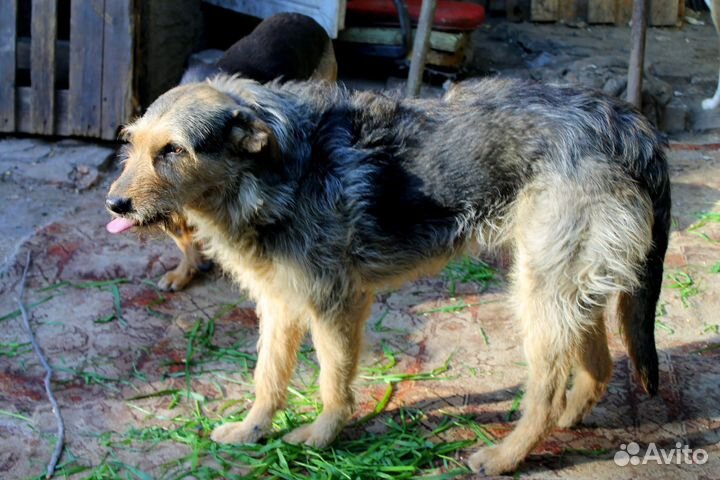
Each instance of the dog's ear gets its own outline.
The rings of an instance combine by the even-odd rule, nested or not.
[[[237,109],[232,112],[230,140],[238,149],[251,153],[258,153],[265,149],[271,143],[272,133],[267,124],[258,118],[251,112],[244,109]]]

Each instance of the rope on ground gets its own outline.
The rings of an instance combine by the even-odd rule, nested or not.
[[[35,337],[31,328],[28,312],[23,302],[26,280],[31,258],[30,252],[28,252],[21,280],[19,296],[16,300],[22,315],[25,328],[35,353],[46,372],[44,379],[44,383],[46,394],[52,406],[52,410],[56,418],[57,424],[57,439],[53,453],[47,468],[46,478],[52,478],[57,464],[63,450],[65,433],[64,422],[57,402],[51,387],[51,379],[53,374],[53,370],[48,363]]]

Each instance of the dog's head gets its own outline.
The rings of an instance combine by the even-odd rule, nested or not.
[[[120,155],[125,167],[121,174],[113,183],[106,198],[106,207],[116,218],[108,224],[108,231],[118,233],[133,227],[146,227],[161,224],[186,207],[202,201],[211,193],[216,199],[231,185],[236,184],[242,177],[258,169],[267,168],[277,154],[277,145],[272,130],[241,98],[224,92],[207,83],[181,86],[169,91],[160,97],[150,106],[145,115],[125,128],[122,134],[127,143],[123,146]]]

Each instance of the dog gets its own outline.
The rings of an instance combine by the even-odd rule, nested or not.
[[[658,361],[654,338],[655,308],[660,292],[670,221],[670,192],[664,139],[631,105],[598,92],[547,86],[516,80],[490,79],[458,84],[441,99],[399,99],[372,92],[351,93],[334,85],[308,82],[262,85],[247,79],[223,76],[205,82],[177,87],[159,98],[143,117],[126,127],[125,169],[108,190],[107,205],[116,221],[141,226],[162,223],[180,213],[192,224],[210,256],[255,298],[261,326],[255,377],[256,400],[243,421],[220,425],[211,432],[215,442],[238,444],[257,441],[269,433],[274,412],[283,407],[297,351],[305,332],[310,330],[320,365],[319,387],[324,409],[315,420],[286,434],[284,440],[323,448],[333,441],[354,411],[351,383],[356,372],[364,328],[376,290],[439,271],[449,260],[472,248],[507,249],[514,257],[510,297],[522,332],[529,373],[522,416],[513,432],[497,445],[481,450],[468,459],[472,469],[493,475],[514,470],[554,426],[569,427],[579,422],[605,392],[613,368],[606,338],[605,313],[619,316],[630,355],[646,390],[655,395],[658,387]],[[566,393],[569,373],[575,368],[573,389]]]
[[[201,65],[190,68],[183,75],[180,84],[198,82],[221,73],[238,75],[263,82],[279,79],[283,81],[309,79],[335,81],[337,77],[337,66],[331,40],[323,28],[313,18],[297,13],[279,13],[265,19],[248,35],[236,42],[213,65]],[[164,274],[158,282],[158,288],[168,291],[182,290],[192,279],[198,271],[207,271],[211,264],[204,261],[200,247],[193,237],[193,232],[182,215],[176,214],[171,221],[164,223],[163,228],[182,252],[182,259],[176,268]]]
[[[720,35],[720,0],[704,0],[710,10],[712,20],[716,30]],[[702,105],[702,109],[709,110],[716,108],[720,103],[720,75],[719,73],[718,85],[715,93],[713,97],[703,100]]]

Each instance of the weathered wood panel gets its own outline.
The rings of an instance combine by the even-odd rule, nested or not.
[[[31,39],[28,37],[17,37],[15,46],[16,54],[16,69],[20,70],[24,69],[29,70],[31,69]],[[55,43],[55,53],[56,65],[58,65],[58,69],[69,68],[69,42],[65,40],[57,40]]]
[[[133,62],[133,23],[132,19],[133,5],[133,0],[106,0],[105,7],[103,42],[102,106],[100,129],[100,137],[107,139],[115,139],[120,125],[128,120],[132,110],[133,100],[132,96]]]
[[[31,87],[20,87],[16,89],[16,127],[14,131],[24,133],[35,133],[32,123],[31,117],[32,101],[33,93]],[[55,135],[65,136],[71,134],[68,127],[68,90],[59,90],[55,92],[53,131]]]
[[[57,5],[55,0],[33,0],[32,4],[31,23],[31,87],[32,94],[31,113],[31,123],[34,133],[47,134],[53,134],[54,118],[55,76],[55,44],[57,27],[56,18]]]
[[[12,132],[15,128],[15,77],[16,67],[15,63],[16,53],[16,21],[17,7],[16,0],[5,0],[0,2],[0,132]]]
[[[633,0],[617,0],[616,25],[621,26],[627,26],[631,20],[632,16],[633,4]]]
[[[649,24],[655,26],[675,26],[678,20],[679,8],[679,4],[678,0],[650,0],[650,15]]]
[[[558,18],[558,0],[533,0],[531,6],[531,20],[539,22],[545,22],[556,21]]]
[[[616,4],[615,0],[588,0],[588,23],[595,24],[607,24],[616,22]]]
[[[68,128],[71,134],[87,136],[100,136],[100,130],[102,106],[101,102],[103,50],[103,13],[105,5],[105,0],[72,0],[70,16],[70,42],[68,116]]]
[[[578,4],[576,0],[559,0],[558,11],[558,19],[567,22],[575,22],[578,18]]]
[[[591,24],[613,24],[627,26],[630,21],[632,14],[633,0],[532,0],[532,20],[544,22],[553,21],[567,21],[584,20]],[[651,0],[649,24],[655,26],[674,26],[684,14],[684,0]]]

